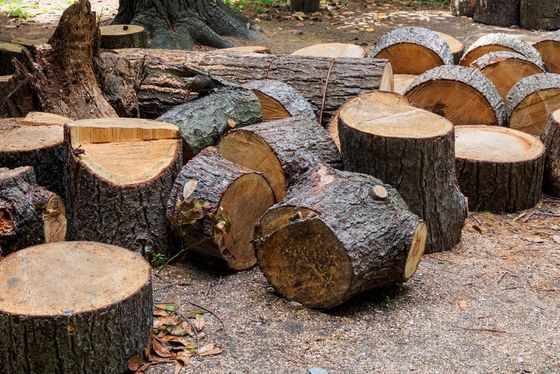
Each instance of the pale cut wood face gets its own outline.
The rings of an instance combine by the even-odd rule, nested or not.
[[[323,44],[318,44],[306,47],[295,51],[291,55],[299,55],[319,57],[330,57],[334,58],[339,57],[358,58],[362,58],[367,56],[367,52],[364,48],[354,44],[338,43],[325,43]]]
[[[394,74],[408,74],[419,75],[431,69],[444,64],[444,63],[439,55],[433,51],[421,45],[410,43],[401,43],[399,44],[393,45],[379,52],[375,57],[377,58],[388,59],[391,63]]]
[[[509,58],[491,64],[481,70],[481,73],[491,80],[493,82],[501,97],[505,99],[513,86],[523,78],[543,72],[538,66],[530,62],[513,58]]]
[[[13,43],[5,42],[0,41],[0,50],[6,51],[12,53],[20,53],[24,47],[21,45]]]
[[[120,36],[134,34],[138,33],[142,33],[145,31],[144,27],[137,25],[126,25],[116,24],[114,25],[106,25],[100,26],[100,32],[101,36]]]
[[[465,50],[464,49],[464,45],[462,42],[448,34],[441,32],[436,32],[436,33],[440,38],[446,42],[450,49],[452,53],[453,54],[460,53]]]
[[[28,124],[25,120],[15,119],[0,119],[0,152],[22,152],[41,149],[51,147],[63,143],[63,128],[59,125],[44,125]]]
[[[549,89],[534,93],[523,100],[514,110],[510,118],[510,128],[516,129],[533,135],[540,136],[545,128],[550,114],[560,108],[560,89]]]
[[[22,121],[26,124],[51,125],[58,125],[62,126],[66,123],[73,121],[70,118],[55,114],[51,113],[39,112],[29,112],[26,116]]]
[[[403,276],[403,281],[407,281],[409,279],[413,276],[417,269],[421,259],[425,251],[428,234],[428,229],[426,223],[422,221],[416,227],[412,242],[410,249],[408,253]]]
[[[394,77],[394,92],[400,94],[404,94],[412,82],[416,79],[417,75],[407,74],[395,74]]]
[[[270,121],[282,119],[291,117],[290,113],[283,107],[281,103],[269,96],[259,91],[253,91],[259,100],[262,108],[262,117],[263,121]]]
[[[546,71],[552,73],[560,73],[560,42],[554,41],[544,41],[534,45],[535,49],[540,53],[543,60],[545,64]]]

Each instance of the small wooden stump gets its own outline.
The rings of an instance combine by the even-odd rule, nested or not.
[[[292,55],[297,55],[317,57],[328,57],[335,58],[339,57],[354,58],[362,58],[367,57],[367,51],[362,47],[354,44],[338,43],[323,43],[319,44],[313,45],[299,49],[293,52]]]
[[[551,196],[560,197],[560,110],[557,110],[551,115],[547,126],[541,137],[542,140],[546,148],[546,156],[544,172],[543,191]]]
[[[542,73],[525,78],[520,81],[512,88],[507,97],[506,102],[506,108],[509,119],[509,127],[518,130],[523,131],[538,136],[544,131],[549,117],[551,113],[560,108],[560,74]]]
[[[450,35],[445,33],[436,31],[435,33],[443,40],[447,43],[450,49],[453,56],[454,64],[458,64],[460,60],[464,53],[465,47],[461,41]]]
[[[248,53],[267,54],[271,54],[271,50],[267,47],[261,46],[238,46],[240,47],[235,47],[219,49],[220,52],[235,52]]]
[[[538,42],[533,45],[535,49],[539,52],[544,62],[546,71],[552,73],[560,73],[560,30],[543,37]]]
[[[142,353],[147,344],[152,325],[152,297],[151,270],[149,264],[139,256],[122,248],[93,242],[58,242],[31,247],[10,255],[0,262],[0,361],[0,372],[8,374],[23,373],[121,373],[126,371],[129,357]]]
[[[528,29],[535,29],[556,30],[560,28],[560,3],[555,0],[520,0],[520,23],[523,28]]]
[[[133,48],[145,48],[147,44],[147,35],[143,26],[135,25],[127,25],[116,24],[112,25],[99,26],[100,34],[100,44],[101,48],[110,49]]]
[[[428,250],[433,252],[438,251],[449,250],[459,242],[467,211],[464,197],[455,184],[454,145],[454,136],[453,125],[445,119],[427,111],[408,106],[391,104],[371,104],[367,107],[356,101],[355,105],[346,105],[339,115],[339,128],[342,154],[346,170],[365,173],[380,179],[396,188],[402,196],[412,211],[426,221],[429,233]]]
[[[395,74],[394,79],[394,92],[400,95],[403,95],[418,76],[417,75],[407,74]]]
[[[473,211],[488,211],[497,213],[514,212],[531,208],[537,204],[541,196],[544,162],[544,146],[540,140],[528,134],[515,130],[493,126],[472,125],[472,126],[456,126],[456,165],[457,177],[461,191],[468,199],[469,209]]]
[[[12,62],[12,59],[21,57],[24,47],[18,44],[5,42],[0,42],[0,75],[5,75],[14,74],[15,68]]]
[[[508,27],[519,24],[520,16],[520,0],[479,0],[476,5],[473,16],[474,21],[490,25]]]
[[[166,123],[140,119],[108,118],[76,121],[65,124],[65,139],[67,146],[68,161],[66,170],[68,191],[66,200],[69,212],[70,236],[72,240],[90,240],[118,245],[135,251],[147,257],[156,252],[167,252],[170,248],[170,230],[165,214],[166,203],[174,181],[182,165],[180,132],[177,127]]]

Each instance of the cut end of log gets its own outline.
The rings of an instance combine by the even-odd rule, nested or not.
[[[44,227],[44,237],[46,243],[65,241],[67,230],[67,221],[65,213],[65,205],[62,199],[57,195],[53,195],[48,201],[43,215]]]
[[[340,57],[353,58],[362,58],[367,57],[367,53],[364,48],[354,44],[338,43],[322,43],[302,48],[293,52],[292,55],[297,55],[319,57],[327,57],[336,58]]]
[[[442,32],[435,32],[449,47],[453,56],[454,62],[456,65],[460,60],[464,53],[465,47],[461,41],[450,35]]]
[[[0,236],[5,236],[13,234],[14,230],[14,227],[13,216],[9,209],[5,208],[0,208]]]
[[[146,46],[146,32],[144,26],[134,25],[125,25],[115,24],[113,25],[104,25],[99,27],[100,33],[100,47],[110,49],[129,48],[141,48]]]
[[[536,50],[541,54],[547,72],[554,73],[560,73],[560,33],[557,32],[551,35],[557,35],[554,37],[546,38],[540,41],[533,45]]]
[[[418,224],[414,233],[412,242],[407,258],[404,271],[403,277],[403,281],[409,280],[415,273],[417,269],[421,259],[425,251],[428,235],[428,229],[426,223],[422,221]]]
[[[23,123],[33,125],[33,124],[40,125],[59,125],[61,126],[68,122],[72,121],[72,119],[57,114],[40,112],[29,112],[23,119]]]
[[[377,200],[383,200],[387,198],[388,196],[388,192],[386,188],[384,186],[380,185],[377,185],[372,188],[372,197]]]
[[[7,152],[11,153],[32,151],[55,146],[63,143],[63,128],[58,125],[50,125],[40,126],[30,125],[28,121],[19,119],[13,119],[0,119],[0,153]]]

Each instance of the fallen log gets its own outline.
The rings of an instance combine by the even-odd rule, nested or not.
[[[272,53],[268,47],[260,46],[240,46],[238,47],[223,48],[216,51],[223,52],[234,52],[249,53],[270,54]]]
[[[9,75],[14,73],[15,69],[12,61],[15,57],[15,59],[21,58],[23,51],[24,47],[22,45],[13,43],[3,42],[0,41],[0,75]]]
[[[464,53],[465,47],[463,43],[454,37],[448,34],[441,32],[434,32],[443,40],[446,42],[450,49],[453,56],[453,60],[455,64],[458,64],[460,60]]]
[[[362,47],[354,44],[340,43],[321,43],[298,49],[290,54],[294,55],[339,58],[341,57],[354,58],[362,58],[367,57],[367,51]]]
[[[520,18],[520,0],[480,0],[477,1],[473,16],[473,20],[480,23],[497,26],[508,27],[519,24]]]
[[[268,208],[274,204],[274,194],[266,179],[260,174],[226,160],[214,150],[205,149],[192,159],[183,167],[174,184],[167,206],[167,215],[174,233],[180,238],[183,245],[189,248],[189,252],[203,257],[235,270],[247,269],[255,265],[256,261],[254,248],[252,243],[253,229],[257,221]]]
[[[556,111],[551,114],[546,128],[541,137],[546,149],[546,154],[544,170],[543,191],[548,194],[555,197],[560,197],[560,111]]]
[[[543,37],[536,43],[533,46],[540,54],[544,62],[546,71],[552,73],[560,73],[560,30]]]
[[[111,25],[104,25],[99,27],[100,33],[100,47],[107,49],[134,48],[145,48],[147,45],[147,34],[145,28],[139,25],[129,25],[113,24]]]
[[[409,211],[405,203],[394,188],[370,176],[336,170],[314,158],[306,168],[301,160],[296,161],[297,174],[285,199],[268,210],[261,219],[255,231],[255,245],[259,266],[270,283],[282,296],[312,308],[331,308],[342,303],[354,295],[370,289],[405,282],[414,274],[425,248],[427,231],[425,223]]]
[[[541,196],[544,164],[544,147],[541,141],[531,135],[515,130],[494,126],[472,125],[472,126],[456,126],[456,168],[458,181],[461,192],[468,198],[469,210],[474,211],[488,211],[496,213],[513,212],[533,208],[539,201]]]
[[[450,0],[450,9],[452,14],[456,16],[461,16],[472,17],[474,13],[476,6],[477,0]]]
[[[465,199],[455,184],[454,145],[454,136],[453,125],[445,119],[427,111],[409,106],[390,104],[370,104],[365,106],[358,100],[346,104],[339,116],[339,131],[345,170],[365,173],[380,179],[396,188],[402,196],[412,211],[426,221],[429,233],[427,250],[433,252],[448,250],[460,242],[462,228],[467,214]]]
[[[533,29],[556,30],[560,28],[560,3],[555,0],[520,0],[520,23],[523,28],[528,29]]]
[[[0,261],[0,332],[0,372],[7,374],[26,373],[124,373],[127,369],[127,361],[132,355],[141,355],[148,342],[152,325],[152,302],[151,268],[141,257],[122,248],[99,243],[85,242],[61,242],[34,246],[12,254]]]

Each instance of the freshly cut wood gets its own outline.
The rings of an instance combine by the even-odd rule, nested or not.
[[[0,119],[0,167],[14,168],[22,166],[32,166],[37,177],[38,184],[53,192],[65,198],[64,170],[65,166],[65,149],[62,125],[52,125],[41,122],[31,121],[23,119]]]
[[[299,117],[293,117],[285,119],[249,126],[231,131],[224,136],[217,147],[220,153],[227,159],[237,164],[262,173],[271,186],[277,202],[281,200],[285,195],[290,174],[289,165],[292,160],[301,155],[310,154],[335,167],[340,167],[342,163],[340,155],[334,143],[330,138],[326,130],[310,119]]]
[[[526,77],[537,74],[543,73],[543,69],[538,66],[528,59],[519,53],[506,51],[499,51],[497,52],[491,52],[484,55],[473,62],[471,66],[479,71],[492,81],[502,98],[505,99],[511,89],[517,82]]]
[[[34,245],[48,242],[63,241],[66,236],[66,230],[67,224],[65,216],[65,206],[60,196],[37,185],[36,178],[32,168],[28,166],[12,169],[0,168],[0,253],[5,254]]]
[[[518,25],[520,18],[520,0],[479,0],[476,5],[473,16],[474,21],[486,24],[505,27],[509,27],[513,25]]]
[[[441,65],[453,65],[453,56],[448,44],[434,32],[428,29],[419,27],[402,27],[391,31],[383,36],[371,51],[370,55],[377,58],[388,59],[391,63],[394,74],[421,74],[428,70]]]
[[[6,75],[13,74],[15,70],[12,60],[15,58],[21,58],[24,47],[21,45],[13,43],[3,42],[0,41],[0,75]]]
[[[472,17],[478,0],[451,0],[450,5],[451,13],[456,16],[461,16]]]
[[[492,82],[482,74],[476,70],[460,66],[442,66],[431,70],[417,77],[403,94],[414,106],[433,112],[446,118],[456,125],[473,124],[504,125],[506,119],[503,101]]]
[[[396,188],[405,200],[412,212],[424,219],[428,227],[429,237],[427,250],[434,252],[452,249],[460,240],[462,229],[467,213],[465,200],[455,183],[454,146],[454,136],[453,125],[447,120],[427,111],[409,106],[390,104],[372,104],[365,106],[357,100],[353,105],[346,105],[339,115],[339,128],[342,154],[346,170],[366,173],[382,180]]]
[[[112,25],[104,25],[99,27],[100,33],[100,47],[107,49],[132,48],[145,48],[147,45],[147,34],[145,28],[139,25],[130,25],[114,24]]]
[[[548,194],[555,197],[560,197],[560,111],[558,110],[551,114],[546,128],[541,137],[542,140],[546,148],[546,154],[544,172],[543,191]]]
[[[443,40],[447,43],[450,49],[453,56],[454,64],[458,64],[460,60],[464,53],[465,47],[461,41],[450,35],[445,33],[436,31],[435,33]]]
[[[520,81],[512,88],[507,97],[506,102],[506,108],[509,121],[509,127],[518,130],[526,132],[530,134],[538,136],[544,131],[549,117],[551,113],[560,108],[560,75],[549,73],[542,73],[525,78]]]
[[[370,289],[404,282],[413,276],[424,252],[427,234],[426,224],[409,211],[405,203],[394,188],[368,175],[339,171],[313,158],[308,166],[298,169],[306,171],[297,176],[285,199],[268,210],[261,219],[255,231],[255,241],[258,263],[265,276],[282,296],[313,308],[329,308],[339,305],[354,295]]]
[[[400,95],[403,95],[418,76],[417,75],[405,74],[395,74],[394,77],[394,92]]]
[[[560,73],[560,29],[559,31],[549,34],[541,38],[538,42],[533,45],[535,49],[539,52],[544,62],[546,71],[552,73]]]
[[[258,98],[260,102],[262,110],[262,117],[263,121],[268,121],[277,120],[290,117],[301,116],[316,120],[315,114],[313,109],[307,100],[296,90],[290,86],[282,82],[274,80],[257,80],[246,83],[242,87],[252,91]]]
[[[292,55],[296,55],[320,57],[330,57],[334,58],[338,57],[359,58],[367,57],[367,51],[362,47],[354,44],[340,43],[321,43],[299,49],[293,52]]]
[[[467,126],[457,126],[455,130],[456,142],[455,146],[457,178],[461,192],[468,198],[469,210],[476,211],[488,211],[498,213],[519,211],[534,207],[540,199],[542,188],[544,161],[544,146],[540,140],[528,134],[515,130],[494,126],[471,125]]]
[[[245,126],[261,122],[261,105],[256,95],[249,89],[236,88],[216,92],[173,108],[158,118],[158,120],[176,125],[180,128],[184,143],[184,161],[187,161],[203,149],[209,146],[214,146],[225,133],[233,128]]]
[[[38,125],[42,124],[47,125],[59,125],[61,126],[68,122],[72,121],[70,118],[55,114],[51,113],[39,112],[29,112],[22,120],[23,123],[28,124],[34,124]]]
[[[34,246],[12,254],[0,262],[0,332],[0,372],[7,374],[26,373],[122,373],[127,371],[127,360],[134,355],[141,355],[148,342],[153,322],[152,312],[153,304],[152,298],[151,269],[148,263],[139,256],[122,248],[93,242],[60,242]]]
[[[267,47],[261,46],[240,46],[238,47],[234,47],[221,49],[218,51],[223,52],[235,52],[252,53],[267,54],[271,54],[271,50]]]
[[[234,270],[248,269],[256,264],[256,258],[252,241],[254,226],[258,220],[275,201],[273,191],[265,178],[259,173],[228,161],[213,149],[205,149],[187,163],[182,169],[174,184],[167,207],[167,216],[175,233],[181,240],[183,246],[188,247],[190,252],[218,262]]]
[[[170,229],[165,215],[166,203],[174,181],[182,165],[182,157],[180,131],[176,126],[166,123],[140,119],[108,118],[76,121],[65,124],[64,128],[68,159],[66,171],[67,199],[70,226],[69,235],[72,240],[89,240],[118,245],[136,251],[145,256],[150,256],[156,252],[167,252],[170,247]]]
[[[528,29],[533,29],[556,30],[560,28],[560,3],[556,0],[520,0],[520,23],[523,28]]]
[[[472,62],[484,55],[490,52],[505,51],[516,52],[526,57],[539,67],[544,68],[544,64],[537,50],[528,43],[516,36],[502,33],[493,33],[482,36],[469,47],[459,63],[464,66],[471,66]]]

